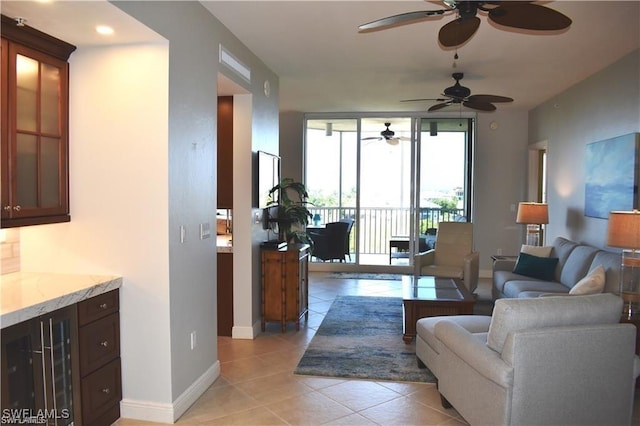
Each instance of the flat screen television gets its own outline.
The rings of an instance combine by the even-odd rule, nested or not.
[[[280,157],[277,155],[268,153],[264,151],[258,151],[256,160],[255,199],[255,205],[259,208],[266,208],[269,202],[269,191],[280,182]]]

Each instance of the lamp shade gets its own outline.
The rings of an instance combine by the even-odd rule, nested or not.
[[[527,224],[549,224],[548,215],[548,206],[546,203],[524,202],[519,202],[516,223]]]
[[[614,211],[610,212],[608,225],[607,240],[607,246],[616,247],[630,249],[640,249],[640,211],[635,210],[633,211]]]

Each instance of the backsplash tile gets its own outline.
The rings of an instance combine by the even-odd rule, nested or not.
[[[4,229],[0,231],[1,262],[0,269],[1,274],[5,274],[20,271],[20,236],[19,229]]]

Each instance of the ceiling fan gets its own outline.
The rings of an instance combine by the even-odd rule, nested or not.
[[[386,126],[386,129],[380,132],[380,136],[375,137],[369,137],[361,138],[361,140],[385,140],[388,144],[393,145],[397,145],[400,140],[410,140],[410,138],[404,137],[395,137],[395,132],[389,129],[391,125],[390,121],[383,124]]]
[[[482,111],[493,111],[497,109],[493,103],[509,102],[513,102],[512,98],[502,96],[481,94],[482,95],[471,95],[471,90],[461,85],[460,82],[464,75],[463,73],[453,73],[452,76],[456,81],[454,85],[445,89],[443,95],[446,98],[424,99],[416,99],[404,100],[400,102],[411,102],[432,100],[442,102],[432,106],[427,110],[430,112],[435,111],[454,104],[460,104],[466,107]]]
[[[572,20],[563,14],[545,6],[535,4],[531,1],[472,1],[442,0],[449,9],[410,12],[391,16],[373,21],[359,26],[359,30],[368,31],[422,20],[427,17],[443,15],[450,12],[455,11],[457,18],[443,26],[439,31],[438,40],[444,47],[453,47],[461,45],[471,38],[480,25],[480,19],[476,16],[479,11],[487,14],[489,20],[497,24],[509,27],[528,30],[547,31],[561,30],[571,26]]]

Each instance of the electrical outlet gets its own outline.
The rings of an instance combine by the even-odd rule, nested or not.
[[[186,234],[186,229],[184,225],[180,225],[180,243],[184,243],[185,242]]]
[[[191,350],[193,350],[196,348],[197,344],[197,338],[196,331],[192,331],[190,337],[190,342]]]
[[[503,252],[502,248],[498,248],[497,251],[497,255],[501,256],[503,253]]]

